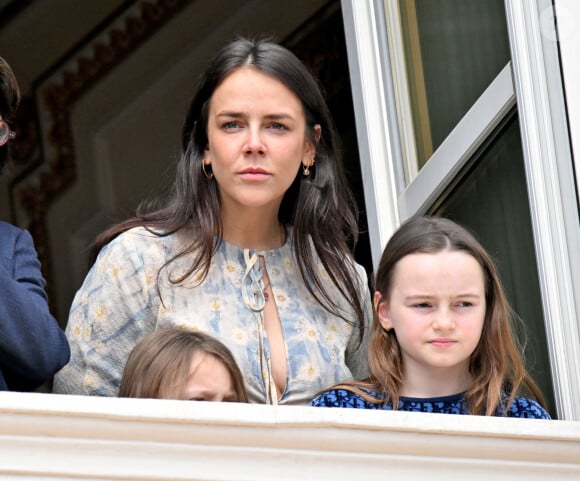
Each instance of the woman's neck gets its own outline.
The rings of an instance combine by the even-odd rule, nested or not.
[[[278,221],[277,212],[271,212],[267,213],[262,210],[250,211],[247,210],[242,213],[230,213],[222,212],[223,234],[223,239],[229,243],[237,246],[241,248],[246,248],[260,251],[275,249],[281,247],[286,242],[286,232],[284,226]]]

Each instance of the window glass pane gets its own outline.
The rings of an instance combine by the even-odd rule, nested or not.
[[[542,390],[552,416],[556,416],[549,359],[535,254],[522,150],[517,116],[514,112],[490,139],[460,176],[455,184],[433,209],[431,213],[452,219],[467,227],[475,234],[495,260],[511,306],[524,323],[520,333],[526,344],[527,369]]]
[[[508,37],[503,0],[399,0],[409,88],[419,168],[424,164],[467,111],[510,59]]]

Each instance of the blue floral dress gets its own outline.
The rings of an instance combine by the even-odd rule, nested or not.
[[[402,411],[450,414],[468,414],[464,393],[432,398],[422,398],[400,397],[398,410]],[[356,393],[343,389],[331,389],[314,398],[311,404],[316,407],[334,407],[385,410],[393,410],[392,403],[383,404],[369,402]],[[550,419],[548,412],[536,401],[522,397],[516,397],[505,415],[509,417],[521,418]],[[381,400],[381,396],[371,391],[366,391],[371,396]],[[503,415],[503,408],[499,408],[495,415],[499,416]]]
[[[352,323],[348,323],[324,309],[306,289],[291,247],[291,229],[284,245],[278,249],[258,252],[240,248],[222,240],[214,255],[206,279],[200,284],[201,274],[195,274],[176,284],[169,281],[180,278],[192,264],[191,256],[184,256],[166,264],[189,245],[191,237],[186,230],[164,237],[158,237],[139,227],[123,233],[105,246],[76,295],[72,305],[66,331],[71,347],[71,361],[55,378],[54,391],[61,393],[116,396],[127,357],[138,340],[147,333],[164,326],[175,325],[187,330],[208,332],[220,340],[231,350],[243,373],[251,402],[273,403],[269,344],[263,321],[262,267],[257,259],[263,256],[278,311],[286,346],[287,384],[278,403],[307,405],[315,394],[326,387],[343,380],[364,377],[366,372],[366,339],[360,346],[354,312],[329,280],[328,285],[337,307]],[[357,273],[358,288],[367,314],[367,324],[372,314],[365,270],[353,262],[353,271]],[[317,259],[317,267],[323,278],[329,276]]]

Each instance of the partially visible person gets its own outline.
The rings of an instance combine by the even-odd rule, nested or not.
[[[141,339],[130,354],[124,369],[119,390],[119,397],[148,398],[205,401],[228,402],[249,402],[242,374],[229,349],[217,339],[205,333],[186,331],[176,327],[168,327],[153,332]]]
[[[480,244],[466,229],[449,220],[435,217],[415,217],[403,224],[387,243],[377,271],[374,300],[376,318],[371,335],[369,358],[370,377],[365,382],[349,382],[334,386],[313,399],[312,405],[320,407],[344,407],[530,418],[551,419],[539,402],[542,394],[525,370],[521,350],[516,343],[511,324],[511,311],[493,261]]]
[[[42,276],[39,262],[32,238],[28,232],[5,222],[0,222],[0,390],[25,391],[32,391],[51,379],[54,374],[68,362],[70,354],[68,342],[63,332],[49,311],[45,289],[45,281]],[[18,105],[20,96],[19,88],[12,70],[8,63],[0,56],[0,174],[4,171],[8,160],[8,142],[16,137],[8,122]]]
[[[215,335],[230,349],[242,371],[251,403],[309,404],[314,395],[329,384],[367,375],[365,327],[370,319],[372,310],[365,269],[354,261],[351,248],[358,234],[355,209],[342,165],[333,122],[317,82],[301,61],[287,49],[270,41],[239,39],[219,50],[199,80],[182,129],[182,149],[171,196],[152,208],[141,209],[138,216],[112,227],[98,238],[94,249],[98,255],[73,302],[66,328],[72,351],[71,362],[55,377],[55,390],[60,393],[117,396],[126,357],[141,337],[160,327],[174,325]]]

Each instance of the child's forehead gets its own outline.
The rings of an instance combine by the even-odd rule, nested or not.
[[[448,248],[432,252],[418,251],[407,254],[402,257],[396,262],[395,266],[414,264],[415,266],[424,265],[432,265],[450,262],[461,264],[466,264],[475,263],[479,265],[479,261],[469,252],[463,250],[451,249]]]
[[[404,281],[415,282],[426,280],[432,280],[434,283],[443,278],[474,278],[478,279],[483,277],[483,269],[477,259],[469,253],[464,251],[452,250],[448,249],[436,252],[418,252],[409,254],[403,257],[395,264],[393,272],[393,282],[399,283]]]

